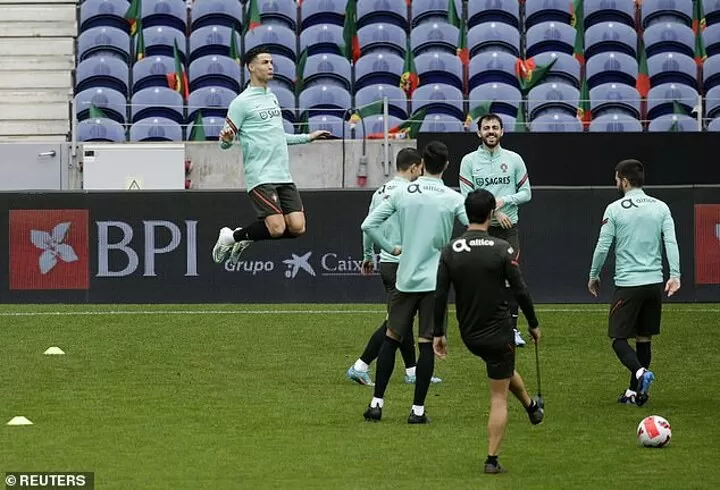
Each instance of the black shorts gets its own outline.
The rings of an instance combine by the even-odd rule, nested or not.
[[[517,226],[515,225],[511,228],[507,229],[491,226],[488,231],[489,235],[507,241],[514,250],[513,260],[518,261],[520,254],[520,249],[519,234]]]
[[[502,380],[512,378],[515,368],[515,346],[513,341],[506,344],[494,345],[489,345],[466,343],[467,348],[475,355],[482,358],[486,364],[487,374],[490,379],[497,380]]]
[[[389,307],[388,327],[402,337],[412,333],[414,318],[417,312],[418,317],[419,329],[418,337],[433,340],[434,310],[435,295],[434,291],[413,293],[407,292],[403,292],[395,290],[391,295]]]
[[[663,283],[632,287],[616,287],[611,305],[609,316],[608,337],[626,339],[638,336],[650,336],[659,334],[661,320]]]
[[[253,207],[256,212],[259,219],[263,219],[271,215],[279,214],[284,215],[293,212],[302,212],[304,209],[298,190],[294,184],[262,184],[253,188],[249,193]]]
[[[391,262],[380,262],[379,268],[380,274],[387,296],[387,308],[389,313],[390,304],[392,296],[396,289],[395,285],[396,281],[397,272],[399,264]]]

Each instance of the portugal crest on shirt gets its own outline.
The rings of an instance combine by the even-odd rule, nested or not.
[[[506,172],[508,168],[508,165],[506,163],[502,163],[500,167],[503,173],[507,173]]]

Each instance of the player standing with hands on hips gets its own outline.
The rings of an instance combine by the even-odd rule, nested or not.
[[[482,142],[477,150],[466,155],[461,162],[459,177],[460,189],[463,196],[476,189],[484,189],[492,193],[496,200],[496,207],[489,230],[489,235],[508,241],[515,251],[514,261],[519,262],[520,250],[518,227],[518,209],[520,205],[530,201],[532,196],[530,182],[524,161],[520,155],[504,148],[500,144],[504,131],[502,121],[498,115],[490,113],[481,117],[478,122],[478,135]],[[514,341],[517,346],[522,347],[526,345],[517,328],[518,312],[518,304],[508,285],[506,285],[514,333]]]

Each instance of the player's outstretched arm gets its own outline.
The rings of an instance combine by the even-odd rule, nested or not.
[[[665,291],[671,296],[680,289],[680,275],[681,277],[679,249],[676,236],[674,220],[670,211],[666,206],[665,213],[662,225],[662,234],[670,271],[670,278],[666,285]]]
[[[615,236],[615,226],[612,213],[612,209],[609,205],[605,210],[597,243],[593,255],[589,276],[588,287],[592,295],[597,296],[597,287],[599,284],[599,276]]]
[[[291,134],[285,133],[287,145],[305,144],[316,140],[325,138],[330,135],[330,131],[326,131],[315,131],[311,133],[307,134]]]

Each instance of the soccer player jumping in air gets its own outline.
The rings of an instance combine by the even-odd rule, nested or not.
[[[213,260],[219,264],[230,258],[231,262],[237,263],[242,252],[254,241],[273,239],[295,238],[305,233],[305,217],[302,202],[289,170],[289,158],[287,145],[307,143],[330,134],[326,131],[316,131],[309,134],[292,135],[285,133],[281,110],[277,98],[268,87],[268,83],[273,77],[273,65],[271,53],[263,45],[247,51],[244,61],[250,73],[250,82],[247,88],[230,103],[225,124],[219,136],[221,149],[230,149],[237,137],[241,143],[246,186],[258,219],[247,226],[235,228],[223,227],[212,252]]]

